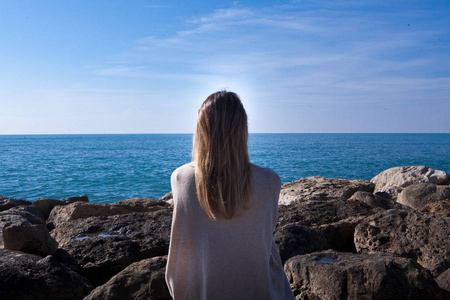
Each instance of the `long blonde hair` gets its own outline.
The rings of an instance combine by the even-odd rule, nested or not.
[[[251,182],[251,169],[247,146],[248,134],[247,116],[239,97],[234,92],[220,91],[209,96],[203,103],[198,112],[193,144],[193,158],[195,169],[196,190],[201,207],[212,220],[216,219],[216,214],[221,214],[226,220],[238,215],[245,209],[248,208],[253,197],[253,192]]]

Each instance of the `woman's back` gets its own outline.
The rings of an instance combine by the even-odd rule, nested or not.
[[[284,299],[294,299],[288,282],[275,244],[273,240],[273,234],[276,224],[278,212],[278,197],[281,185],[278,175],[270,169],[251,165],[252,183],[254,191],[254,197],[250,207],[231,219],[225,219],[219,215],[213,221],[201,207],[196,193],[195,174],[195,168],[193,163],[182,166],[173,172],[171,180],[174,199],[174,209],[169,257],[166,273],[166,278],[169,288],[174,299]]]

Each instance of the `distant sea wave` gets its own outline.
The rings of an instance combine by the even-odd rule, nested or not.
[[[125,134],[123,135],[0,135],[0,195],[10,197],[34,200],[40,198],[50,198],[59,199],[72,196],[87,194],[91,202],[101,202],[110,203],[134,197],[158,198],[170,191],[170,175],[175,168],[191,160],[192,134]],[[283,183],[310,176],[318,175],[331,178],[362,179],[369,180],[382,171],[391,167],[409,165],[426,165],[432,168],[450,172],[450,134],[249,134],[249,149],[251,161],[258,165],[273,168],[280,176]]]

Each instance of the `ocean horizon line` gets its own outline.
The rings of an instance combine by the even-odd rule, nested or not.
[[[191,135],[194,133],[28,133],[30,134],[21,133],[1,134],[0,132],[0,136],[80,136],[119,135]],[[396,135],[401,134],[422,135],[437,134],[450,134],[450,132],[249,132],[249,135],[260,134],[270,135],[273,134],[296,134],[306,134],[304,135],[313,134],[327,134],[331,135],[350,134],[371,134],[375,135],[388,134]]]

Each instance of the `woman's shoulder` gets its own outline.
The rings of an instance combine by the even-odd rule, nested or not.
[[[187,177],[195,175],[195,168],[193,162],[186,164],[179,167],[173,171],[172,176],[171,174],[172,179],[186,178]]]
[[[273,182],[273,183],[281,185],[281,181],[279,176],[275,171],[270,168],[257,166],[258,165],[251,164],[251,168],[253,177],[254,177],[261,180]]]

